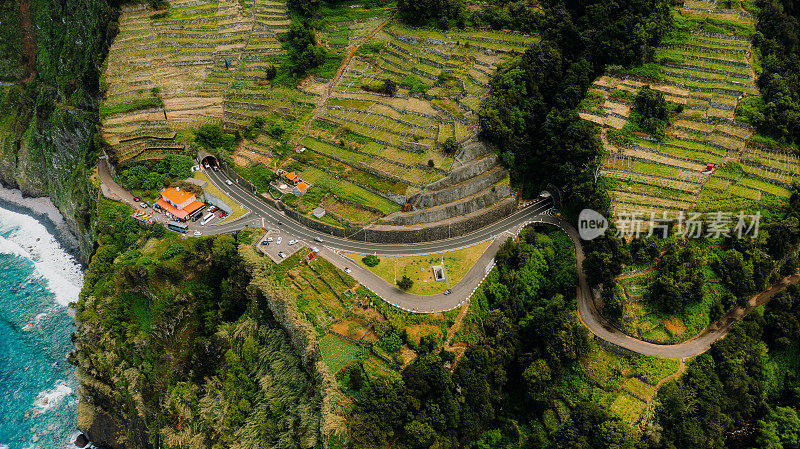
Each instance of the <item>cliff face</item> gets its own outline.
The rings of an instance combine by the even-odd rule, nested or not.
[[[98,122],[99,89],[98,84],[101,65],[116,28],[116,14],[106,0],[12,0],[0,5],[0,156],[0,182],[8,187],[19,188],[26,196],[48,196],[63,214],[71,230],[77,236],[78,248],[72,248],[83,262],[87,262],[93,248],[95,235],[92,223],[96,208],[97,191],[89,180],[90,169],[95,165],[98,152],[95,136]]]

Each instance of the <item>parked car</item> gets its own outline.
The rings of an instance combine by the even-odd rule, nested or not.
[[[264,246],[265,245],[269,245],[270,242],[268,240],[265,240],[261,241],[260,245]]]
[[[145,202],[142,202],[138,205],[143,208],[147,208],[148,206],[149,205]]]
[[[278,237],[276,241],[276,244],[280,245],[282,242],[282,237]]]
[[[202,232],[200,231],[195,231],[194,234],[194,236],[198,237],[202,235]]]
[[[314,241],[317,242],[321,243],[323,240],[319,237],[314,237]]]
[[[218,210],[219,208],[216,206],[211,206],[208,210],[208,212],[212,213]]]
[[[269,242],[273,242],[274,238],[273,240],[273,237],[267,237],[266,241]]]
[[[347,274],[351,273],[352,270],[349,267],[345,267],[344,269],[345,273],[349,273]]]
[[[288,245],[293,245],[297,243],[297,240],[293,239],[288,242]]]
[[[313,252],[318,253],[319,251],[320,250],[316,247],[313,247],[312,250]]]
[[[138,197],[134,196],[133,198],[134,202],[139,202],[142,200]]]
[[[222,218],[226,215],[224,211],[222,213],[221,211],[218,215],[219,218]]]
[[[278,256],[283,259],[283,258],[287,258],[286,257],[285,253],[281,252],[278,252]]]
[[[444,291],[443,293],[444,295],[448,295],[452,292],[448,289]]]

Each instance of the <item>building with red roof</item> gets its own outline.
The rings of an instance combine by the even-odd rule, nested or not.
[[[166,188],[161,191],[161,198],[155,204],[166,212],[170,214],[174,217],[180,220],[186,220],[187,217],[204,207],[204,203],[198,201],[193,193],[182,190],[178,187],[173,188]]]
[[[300,181],[296,186],[295,184],[293,191],[294,195],[299,196],[300,196],[306,192],[310,186],[311,185],[303,181]]]

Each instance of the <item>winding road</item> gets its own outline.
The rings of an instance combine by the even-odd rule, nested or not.
[[[230,223],[210,225],[201,228],[195,223],[190,223],[190,231],[202,229],[205,235],[231,233],[249,226],[277,229],[311,246],[320,246],[320,255],[340,269],[350,268],[352,276],[360,283],[391,304],[409,312],[430,313],[455,309],[467,302],[494,265],[494,257],[502,244],[509,238],[517,235],[522,228],[532,223],[550,224],[564,230],[574,243],[578,277],[577,294],[579,316],[584,325],[598,337],[635,353],[684,359],[701,354],[710,348],[711,344],[726,335],[732,324],[740,320],[755,307],[762,304],[790,284],[800,281],[800,275],[790,276],[753,298],[748,308],[737,308],[693,338],[683,343],[662,345],[641,341],[618,330],[599,312],[582,266],[584,259],[582,241],[577,231],[569,222],[554,215],[552,200],[539,200],[509,216],[474,232],[447,239],[422,243],[388,244],[364,242],[332,236],[309,228],[287,216],[258,195],[230,180],[221,172],[206,170],[207,176],[219,189],[251,212],[246,216]],[[390,256],[423,255],[452,251],[490,240],[491,244],[459,283],[451,287],[451,294],[417,295],[404,292],[348,258],[342,253],[367,254]],[[110,198],[127,202],[138,208],[132,200],[132,195],[119,186],[110,174],[105,158],[98,165],[98,174],[102,182],[103,194]]]

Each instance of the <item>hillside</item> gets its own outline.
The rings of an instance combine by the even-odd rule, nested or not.
[[[636,69],[607,74],[594,81],[581,107],[583,118],[601,125],[606,154],[598,175],[607,180],[615,214],[638,212],[649,218],[651,211],[660,216],[664,210],[673,216],[680,211],[707,212],[720,210],[737,212],[783,203],[789,196],[792,179],[800,173],[800,162],[793,151],[755,133],[753,126],[739,119],[737,111],[744,100],[759,95],[755,82],[759,60],[750,40],[755,30],[755,15],[742,9],[725,9],[717,3],[689,0],[673,11],[674,30],[655,52],[655,62]],[[664,131],[664,137],[652,136],[637,127],[630,119],[635,98],[644,85],[664,94],[666,100],[678,105],[679,111]],[[711,174],[701,173],[709,162],[717,165]]]
[[[96,135],[99,69],[115,31],[116,13],[107,0],[73,1],[44,1],[15,0],[4,2],[0,8],[2,23],[0,30],[0,149],[0,184],[19,189],[27,196],[48,196],[62,213],[78,243],[65,242],[82,262],[88,262],[94,246],[95,190],[87,179],[97,156]]]
[[[382,225],[422,225],[459,215],[480,213],[508,196],[510,189],[506,173],[482,145],[470,142],[478,133],[477,112],[481,98],[487,94],[490,77],[500,64],[523,51],[535,39],[525,34],[484,30],[455,30],[446,32],[408,28],[390,17],[391,5],[340,3],[326,6],[316,38],[327,52],[325,63],[297,85],[279,67],[287,61],[286,36],[290,22],[285,3],[259,0],[251,3],[228,1],[172,1],[164,11],[143,6],[125,7],[120,20],[120,33],[112,44],[101,83],[106,96],[100,109],[104,139],[114,159],[124,166],[174,153],[192,154],[193,131],[203,125],[216,125],[241,137],[232,148],[230,162],[247,179],[252,179],[253,167],[293,171],[313,186],[301,202],[276,190],[265,190],[305,214],[321,204],[330,212],[326,220],[336,226],[361,225],[381,220]],[[414,211],[406,214],[398,212],[408,201]],[[304,147],[302,155],[288,150]],[[278,76],[268,73],[278,66]]]

